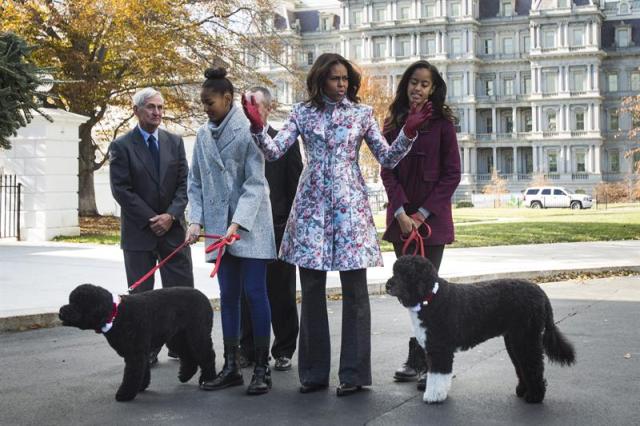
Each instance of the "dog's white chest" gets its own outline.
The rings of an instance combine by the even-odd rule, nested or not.
[[[423,349],[427,348],[426,347],[426,328],[422,326],[418,315],[419,311],[414,308],[408,308],[409,315],[414,329],[414,334],[418,342]]]

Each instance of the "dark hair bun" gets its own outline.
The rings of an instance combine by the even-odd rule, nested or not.
[[[205,78],[210,79],[221,79],[226,77],[227,73],[226,69],[225,69],[221,67],[219,68],[207,68],[204,74]]]

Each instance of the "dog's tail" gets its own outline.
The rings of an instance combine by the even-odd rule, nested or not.
[[[554,322],[553,313],[549,298],[546,301],[546,310],[545,329],[543,335],[543,346],[546,353],[550,360],[564,366],[568,366],[575,363],[575,350],[573,346],[565,336],[560,331]]]

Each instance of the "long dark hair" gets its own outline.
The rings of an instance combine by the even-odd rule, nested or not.
[[[308,99],[304,102],[320,109],[324,107],[323,88],[328,78],[332,65],[341,64],[347,68],[349,84],[347,90],[346,97],[352,102],[359,103],[360,99],[357,95],[361,84],[361,74],[352,63],[340,55],[333,53],[324,53],[317,58],[307,76],[307,82]]]
[[[434,92],[428,97],[432,104],[434,116],[441,116],[455,123],[456,119],[451,109],[445,102],[447,90],[446,84],[436,67],[427,61],[419,60],[410,65],[404,72],[398,85],[394,99],[390,105],[384,125],[384,131],[387,132],[402,127],[406,119],[410,109],[410,104],[408,94],[408,86],[410,78],[417,69],[421,68],[428,69],[431,73]]]

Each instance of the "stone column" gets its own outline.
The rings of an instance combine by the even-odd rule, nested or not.
[[[600,145],[596,145],[594,146],[595,154],[595,169],[592,171],[596,174],[601,174],[601,147]]]
[[[495,136],[497,132],[497,119],[496,108],[494,107],[492,107],[492,135],[493,135],[492,139],[495,139]]]
[[[512,132],[513,134],[517,134],[518,130],[517,119],[517,109],[518,108],[514,107],[512,109]]]
[[[513,161],[512,159],[513,168],[512,172],[513,172],[515,180],[517,180],[518,172],[517,150],[517,146],[513,146]]]
[[[471,174],[475,176],[477,173],[477,148],[473,147],[472,149],[471,147],[471,159],[470,157],[471,165]]]
[[[533,173],[538,173],[539,169],[538,164],[538,154],[537,145],[532,145],[532,160],[533,166],[532,164],[533,169]]]
[[[468,174],[470,173],[470,148],[468,147],[463,147],[464,151],[463,162],[464,166],[463,169],[463,173]]]
[[[493,169],[497,171],[499,171],[498,165],[497,162],[497,149],[494,145],[492,148],[493,162]]]

